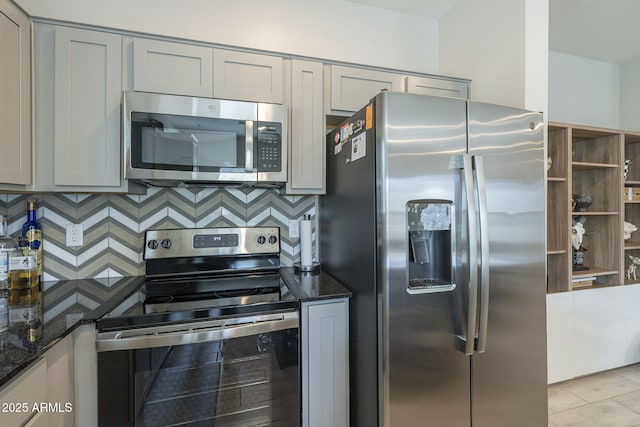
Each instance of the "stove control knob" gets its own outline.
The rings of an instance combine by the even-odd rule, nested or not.
[[[167,249],[169,249],[171,246],[171,240],[169,239],[163,239],[161,242],[161,244],[162,248]]]
[[[147,244],[148,248],[154,250],[158,248],[158,241],[154,239],[151,239]]]
[[[257,239],[258,244],[262,245],[263,244],[266,242],[266,237],[261,235]]]
[[[277,241],[277,237],[272,235],[268,238],[268,242],[271,244],[275,244]]]

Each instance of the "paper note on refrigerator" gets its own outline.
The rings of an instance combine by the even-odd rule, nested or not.
[[[359,159],[365,157],[366,153],[366,133],[363,132],[352,139],[352,151],[351,162]]]

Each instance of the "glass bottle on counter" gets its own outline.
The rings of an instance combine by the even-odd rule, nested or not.
[[[15,240],[8,235],[8,221],[6,215],[0,215],[0,292],[6,290],[8,285],[8,266],[9,256],[15,256],[17,244]]]
[[[8,291],[4,290],[0,292],[0,355],[7,347],[8,340],[9,318],[9,312],[8,303],[7,292]]]
[[[8,341],[17,346],[27,346],[31,343],[37,342],[42,336],[42,295],[37,286],[27,289],[17,289],[7,291],[8,323]]]
[[[27,200],[27,221],[22,226],[22,234],[26,239],[28,244],[31,249],[37,252],[37,278],[40,283],[42,280],[42,231],[41,226],[37,219],[37,209],[38,203],[37,199],[32,198]]]
[[[30,289],[38,286],[39,282],[37,272],[37,253],[30,248],[25,237],[21,235],[18,240],[18,246],[15,254],[9,257],[8,274],[8,291],[22,289]]]

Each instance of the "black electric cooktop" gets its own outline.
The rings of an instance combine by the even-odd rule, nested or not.
[[[239,275],[210,278],[205,277],[191,278],[148,279],[117,306],[96,322],[99,331],[126,329],[134,327],[147,327],[170,323],[180,323],[211,318],[243,316],[261,313],[270,313],[298,308],[298,299],[293,295],[280,275],[280,273]]]

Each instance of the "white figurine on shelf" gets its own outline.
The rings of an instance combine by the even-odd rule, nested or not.
[[[627,269],[626,274],[626,279],[629,280],[636,280],[636,274],[637,266],[640,265],[640,257],[635,257],[631,255],[629,255],[629,259],[630,258],[632,262],[631,263]]]
[[[572,227],[572,234],[571,239],[573,248],[577,251],[579,250],[582,244],[583,238],[585,231],[583,224],[580,222],[575,221]]]
[[[635,225],[626,221],[624,223],[624,240],[629,240],[631,237],[631,233],[637,231],[638,229]]]

